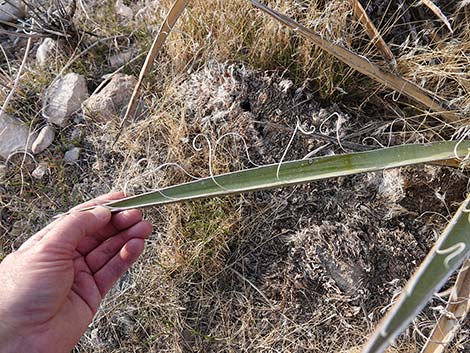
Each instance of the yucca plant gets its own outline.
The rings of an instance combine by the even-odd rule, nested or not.
[[[103,204],[113,212],[136,208],[148,207],[199,199],[281,187],[323,179],[419,164],[467,158],[470,150],[470,141],[451,142],[405,145],[369,151],[284,162],[209,177],[187,183],[181,184]],[[383,352],[392,341],[420,311],[432,296],[464,261],[470,255],[470,221],[469,196],[462,204],[416,273],[409,281],[402,294],[366,346],[363,352],[372,353]]]
[[[219,175],[215,175],[187,183],[171,186],[155,191],[103,204],[114,212],[135,208],[155,206],[165,204],[287,186],[322,179],[418,164],[454,160],[462,161],[468,159],[470,148],[470,141],[463,140],[458,142],[453,141],[411,145],[405,145],[369,151],[285,162]],[[363,349],[364,353],[382,353],[398,335],[415,317],[433,295],[468,257],[470,253],[470,195],[461,205],[428,255],[404,289],[392,308],[383,320]],[[277,20],[311,41],[351,67],[390,88],[404,94],[421,105],[433,111],[449,121],[458,120],[463,109],[453,105],[414,83],[373,64],[368,60],[326,39],[294,21],[290,18],[271,9],[257,1],[251,0],[252,4]],[[143,80],[149,71],[153,61],[175,23],[190,1],[184,0],[177,0],[170,12],[154,42],[140,76],[124,120],[132,113]],[[464,305],[458,305],[453,310],[460,310],[459,318],[463,318],[468,311],[468,284],[461,284],[469,280],[467,268],[463,268],[456,284],[453,298],[463,301]],[[454,319],[449,329],[448,322],[441,320],[435,331],[446,325],[445,332],[438,334],[432,334],[432,338],[446,336],[446,342],[434,342],[423,349],[427,353],[440,351],[452,336]]]

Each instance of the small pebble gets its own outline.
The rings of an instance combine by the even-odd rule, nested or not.
[[[51,57],[53,52],[58,46],[56,41],[50,38],[45,38],[44,40],[38,48],[36,54],[36,59],[40,67],[44,68],[47,64],[51,62]]]
[[[44,126],[46,127],[42,128],[38,135],[38,136],[33,143],[32,147],[32,151],[35,155],[43,151],[49,147],[52,143],[55,137],[55,130],[50,126]]]
[[[47,166],[48,165],[44,163],[40,163],[35,169],[32,173],[33,178],[37,179],[39,180],[43,178],[47,171],[48,170]]]
[[[79,129],[78,128],[74,128],[71,133],[71,135],[70,137],[72,141],[78,140],[81,139],[82,135],[82,131]]]
[[[79,159],[79,157],[81,149],[77,147],[74,147],[65,153],[64,158],[65,162],[69,164],[71,164],[75,162]]]
[[[134,15],[133,10],[129,7],[125,5],[124,5],[122,0],[117,0],[115,4],[115,9],[117,14],[124,17],[128,19],[132,19]]]

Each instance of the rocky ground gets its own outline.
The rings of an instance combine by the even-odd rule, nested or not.
[[[301,186],[145,210],[155,229],[143,257],[112,290],[85,336],[76,348],[76,352],[305,352],[356,352],[428,251],[467,192],[468,175],[457,169],[430,165],[390,170],[317,182]],[[121,118],[135,85],[139,67],[129,68],[126,63],[139,57],[138,41],[127,45],[121,36],[109,48],[87,43],[78,49],[87,51],[82,62],[73,45],[53,36],[33,40],[18,87],[0,116],[0,257],[12,251],[54,216],[79,202],[111,190],[122,189],[132,194],[191,179],[178,168],[159,168],[163,163],[176,163],[196,177],[209,175],[209,152],[214,154],[212,169],[218,173],[278,162],[286,151],[285,160],[363,150],[402,143],[421,142],[449,136],[453,129],[433,123],[417,129],[412,120],[384,115],[355,114],[361,108],[326,102],[318,93],[318,84],[294,79],[288,70],[265,70],[246,63],[211,59],[162,78],[156,74],[176,70],[165,60],[148,80],[138,112],[124,128],[121,138],[115,143]],[[435,298],[389,352],[417,352],[440,312],[443,303]],[[155,2],[127,2],[97,3],[96,13],[110,11],[118,23],[143,20],[150,9],[163,12]],[[2,93],[6,103],[28,43],[25,38],[9,35],[1,38],[6,54],[1,70],[11,69],[11,78]],[[469,351],[469,325],[462,327],[449,352]],[[387,13],[382,1],[370,3],[371,8]],[[83,26],[97,25],[82,12]],[[16,17],[27,16],[26,11],[14,7]],[[305,133],[298,131],[289,145],[297,123]],[[394,109],[396,101],[382,99]],[[89,64],[94,57],[104,66]]]

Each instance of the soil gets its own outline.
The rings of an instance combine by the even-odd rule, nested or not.
[[[283,190],[251,193],[240,199],[241,223],[237,227],[226,262],[232,269],[214,280],[213,285],[220,296],[227,292],[242,292],[248,284],[255,288],[251,293],[258,304],[273,306],[276,310],[258,310],[255,321],[260,325],[258,334],[267,338],[282,317],[308,329],[298,331],[292,351],[302,351],[314,335],[322,339],[339,331],[346,332],[352,327],[366,331],[375,325],[430,249],[437,237],[464,197],[467,189],[467,177],[452,169],[436,166],[418,166],[322,181]],[[297,88],[275,73],[262,73],[249,70],[242,66],[211,63],[204,71],[194,74],[182,88],[188,106],[187,117],[189,122],[204,122],[203,132],[216,138],[230,131],[242,132],[248,146],[251,158],[255,163],[264,164],[276,162],[282,158],[297,122],[307,131],[316,129],[318,135],[296,135],[284,159],[299,159],[318,148],[318,155],[365,149],[371,147],[362,143],[367,134],[356,134],[366,122],[354,121],[336,106],[322,108],[304,87]],[[196,284],[186,302],[186,309],[200,313],[198,318],[191,320],[191,327],[209,337],[220,335],[219,329],[206,323],[222,320],[236,320],[244,311],[242,307],[230,312],[218,311],[216,302],[201,310]],[[192,336],[188,344],[200,351],[219,351],[219,344]],[[361,338],[352,336],[345,345],[361,344]],[[325,342],[325,351],[334,351],[334,342]],[[286,348],[281,339],[272,349]],[[432,316],[433,312],[428,307],[423,317]],[[312,318],[319,320],[312,330]],[[376,136],[385,142],[388,136]],[[398,133],[394,138],[397,143],[401,138]],[[426,335],[431,326],[422,329]]]
[[[135,352],[155,351],[210,352],[270,351],[297,352],[348,352],[362,344],[426,254],[466,193],[468,178],[457,170],[438,166],[417,166],[327,180],[279,190],[258,192],[228,199],[231,207],[223,219],[239,213],[241,218],[229,227],[223,251],[217,254],[217,267],[208,275],[196,271],[182,280],[176,270],[169,273],[163,266],[164,256],[178,256],[171,250],[178,246],[168,234],[173,230],[167,221],[175,208],[149,209],[146,216],[155,222],[157,231],[151,240],[146,260],[138,266],[139,276],[131,272],[115,287],[77,349],[78,351],[123,352],[132,346]],[[192,139],[203,132],[213,144],[226,133],[236,132],[240,137],[224,138],[215,152],[214,170],[247,168],[252,164],[269,164],[285,160],[300,159],[316,150],[315,156],[369,149],[379,144],[412,142],[408,133],[378,118],[353,119],[337,106],[321,106],[306,87],[296,87],[278,72],[257,72],[240,65],[209,62],[205,68],[192,74],[175,89],[174,104],[182,107],[188,136],[180,143],[183,153],[176,162],[198,168],[195,173],[208,172],[207,164],[192,147]],[[137,160],[150,159],[137,169],[128,167],[127,152],[111,148],[113,136],[89,129],[79,144],[85,147],[80,164],[63,166],[62,176],[69,188],[62,191],[74,200],[77,194],[85,198],[106,191],[110,186],[130,188],[136,192],[158,187],[154,177],[146,177],[145,185],[133,186],[135,174],[147,172],[151,165],[167,162],[166,143],[160,139],[166,132],[161,131],[149,140],[138,140],[151,134],[140,134],[136,141],[148,149],[133,157]],[[32,194],[43,201],[25,205],[12,202],[2,209],[1,217],[7,236],[2,238],[5,248],[15,248],[33,229],[43,226],[45,220],[66,204],[67,200],[50,200],[42,195],[49,191],[45,189]],[[427,335],[438,312],[432,308],[443,303],[432,302],[416,322],[423,334]],[[424,340],[411,329],[399,341],[400,347],[415,347],[399,352],[413,352]],[[16,184],[10,183],[0,188],[5,200],[20,190]],[[22,224],[16,209],[36,215],[33,223]],[[465,342],[456,347],[455,352],[467,352],[470,348],[463,329],[458,339]],[[297,131],[289,146],[296,124],[311,135]],[[181,206],[186,209],[206,205],[202,202]],[[60,177],[55,171],[50,177],[52,182]],[[248,159],[241,137],[248,147]],[[185,224],[180,218],[172,223]],[[203,239],[205,234],[192,234]],[[26,174],[26,183],[33,180]]]

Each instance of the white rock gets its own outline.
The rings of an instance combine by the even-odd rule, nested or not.
[[[134,15],[133,10],[129,7],[123,4],[122,0],[117,0],[115,4],[115,8],[116,14],[124,17],[128,19],[132,19]]]
[[[71,164],[77,161],[78,161],[81,150],[80,148],[76,147],[74,147],[65,153],[64,158],[65,162],[69,164]]]
[[[49,147],[52,143],[54,139],[55,135],[55,131],[52,127],[48,125],[41,129],[41,130],[38,135],[38,136],[34,141],[32,145],[32,152],[35,154],[39,153],[43,151]]]
[[[30,132],[28,126],[16,119],[11,117],[6,114],[0,115],[0,157],[7,159],[11,153],[18,151],[27,151],[31,150],[32,141],[35,139],[35,135]]]
[[[48,121],[57,125],[63,127],[67,124],[69,118],[72,114],[80,109],[82,102],[86,100],[89,96],[85,78],[81,75],[74,73],[70,73],[59,79],[48,88],[46,96],[45,111],[44,115],[48,120]]]
[[[137,81],[135,77],[121,74],[116,74],[102,90],[85,101],[82,106],[84,111],[100,122],[104,122],[116,116],[124,113]]]
[[[42,179],[48,170],[47,164],[45,163],[40,163],[31,174],[34,178],[39,180]]]
[[[24,17],[26,12],[24,2],[20,0],[0,0],[0,20],[5,21],[15,21],[20,18]]]
[[[44,40],[38,48],[36,54],[36,58],[37,62],[40,67],[44,67],[51,61],[51,57],[52,53],[58,46],[56,41],[50,38],[45,38]]]

